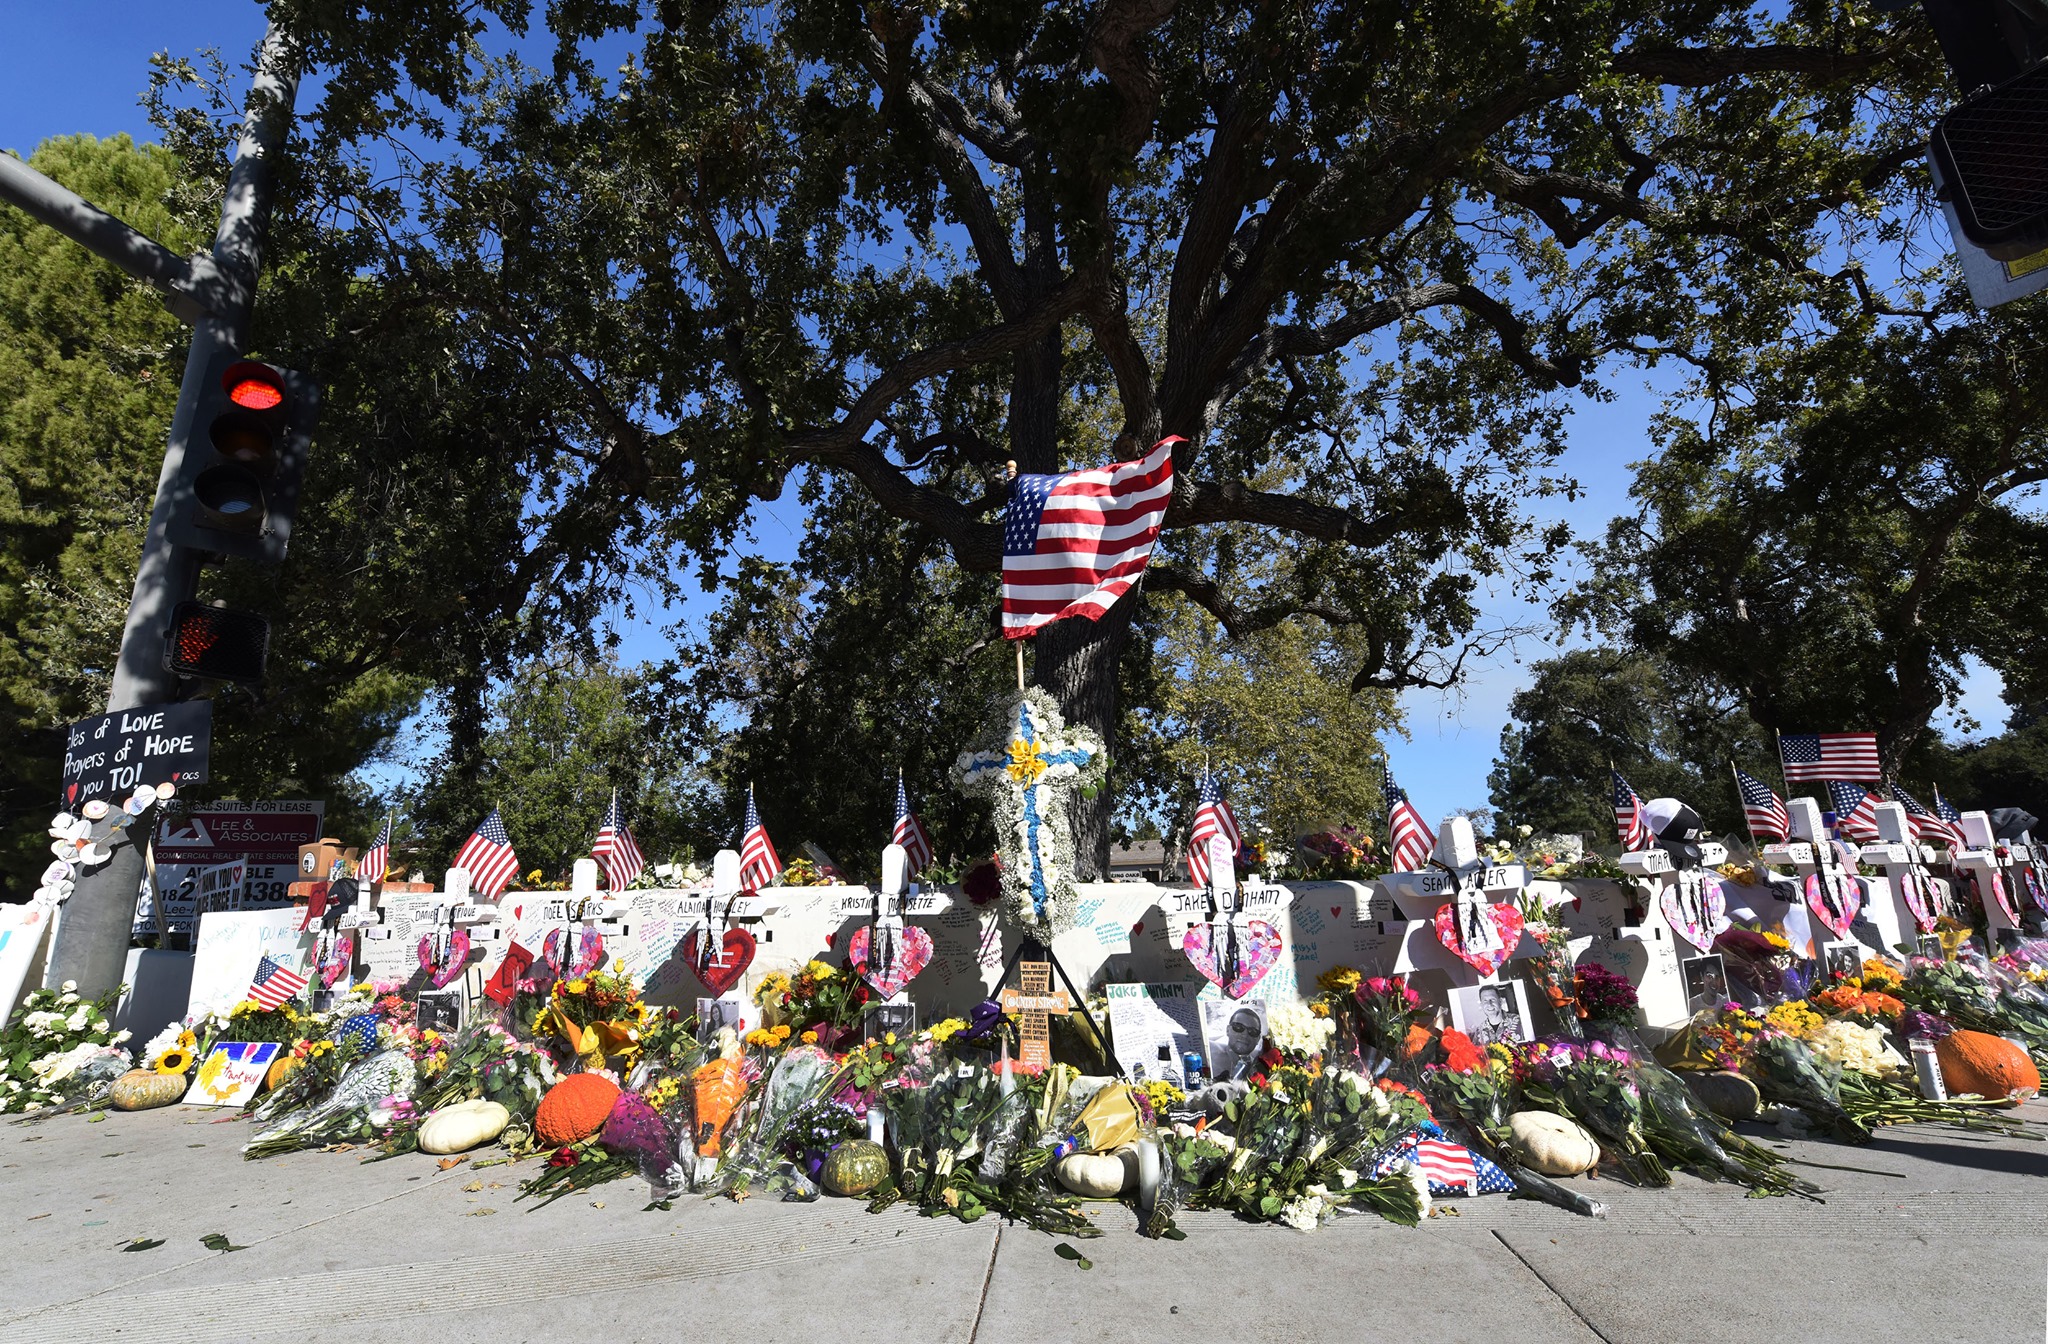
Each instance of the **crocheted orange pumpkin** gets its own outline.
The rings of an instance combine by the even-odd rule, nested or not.
[[[534,1133],[543,1143],[559,1147],[577,1143],[599,1132],[621,1093],[619,1086],[603,1076],[595,1073],[577,1073],[563,1078],[541,1100],[535,1115]]]
[[[2005,1039],[1982,1032],[1959,1030],[1937,1043],[1936,1053],[1947,1089],[1952,1093],[1973,1093],[1995,1100],[2017,1099],[2038,1095],[2041,1085],[2040,1075],[2025,1049]]]

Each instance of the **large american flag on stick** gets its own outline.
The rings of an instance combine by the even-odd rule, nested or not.
[[[1613,807],[1621,846],[1624,851],[1634,851],[1646,847],[1651,837],[1642,809],[1642,800],[1626,779],[1610,767],[1613,790]]]
[[[246,997],[256,1002],[265,1010],[275,1010],[296,997],[308,984],[308,978],[286,968],[266,953],[262,956]]]
[[[624,822],[619,807],[615,789],[608,810],[591,852],[605,871],[608,888],[615,892],[628,890],[632,882],[647,866],[634,838]]]
[[[393,824],[391,816],[387,814],[381,830],[372,846],[359,863],[357,873],[358,880],[365,884],[382,882],[387,874]]]
[[[1390,861],[1394,870],[1407,872],[1420,871],[1427,862],[1434,848],[1435,838],[1419,811],[1406,794],[1396,783],[1389,767],[1385,771],[1384,792],[1389,808],[1388,828],[1390,847]]]
[[[902,847],[906,853],[909,875],[913,878],[934,860],[934,851],[927,833],[918,815],[911,809],[903,777],[899,772],[895,817],[892,829],[892,842]]]
[[[1198,803],[1189,834],[1187,861],[1190,880],[1196,885],[1205,887],[1210,883],[1211,873],[1209,846],[1213,838],[1223,837],[1234,855],[1241,843],[1240,828],[1213,775],[1206,773],[1198,792]]]
[[[1830,781],[1828,786],[1837,829],[1842,835],[1859,843],[1877,843],[1880,838],[1875,812],[1876,796],[1858,784],[1842,781]]]
[[[457,852],[452,866],[466,870],[471,876],[472,890],[488,899],[493,899],[501,894],[518,871],[518,858],[512,847],[499,809],[495,807]]]
[[[1063,474],[1023,474],[1016,479],[1005,511],[1002,605],[1004,637],[1025,639],[1050,622],[1074,615],[1097,620],[1140,579],[1156,541],[1173,488],[1172,449],[1179,437],[1163,438],[1143,459]]]
[[[1952,849],[1965,849],[1959,826],[1940,814],[1929,809],[1901,787],[1895,784],[1890,788],[1894,798],[1905,808],[1916,837],[1930,844],[1942,844]]]
[[[1876,781],[1882,777],[1876,733],[1781,734],[1779,744],[1783,773],[1787,781],[1820,781],[1839,780]]]
[[[1787,840],[1791,834],[1788,811],[1782,799],[1769,787],[1737,767],[1733,767],[1748,828],[1754,837]]]
[[[782,872],[783,867],[767,832],[760,820],[755,804],[754,791],[750,784],[740,854],[741,861],[740,880],[743,888],[753,890],[768,886]]]

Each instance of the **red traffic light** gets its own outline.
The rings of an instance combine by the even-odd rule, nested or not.
[[[253,684],[263,679],[270,629],[268,620],[258,614],[220,608],[196,602],[183,602],[176,607],[167,637],[164,661],[166,669],[180,676]]]
[[[264,364],[253,361],[239,361],[229,367],[222,379],[222,384],[232,404],[248,410],[265,411],[278,407],[285,400],[285,391],[276,371]]]

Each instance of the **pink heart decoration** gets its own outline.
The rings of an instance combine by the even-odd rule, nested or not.
[[[1242,999],[1277,963],[1282,951],[1282,938],[1268,922],[1258,919],[1250,919],[1238,927],[1238,962],[1236,976],[1227,983],[1222,979],[1223,971],[1218,961],[1225,931],[1217,924],[1199,923],[1192,926],[1183,937],[1182,950],[1191,965],[1232,999]]]
[[[2048,912],[2048,890],[2044,890],[2042,882],[2031,867],[2019,870],[2020,881],[2029,903],[2041,912]]]
[[[472,942],[469,930],[458,928],[451,933],[448,943],[448,957],[445,963],[436,962],[433,955],[434,935],[429,934],[421,938],[417,946],[417,955],[420,966],[427,974],[429,987],[436,989],[442,988],[462,974],[468,960]]]
[[[548,931],[543,944],[542,960],[555,970],[559,978],[576,979],[585,976],[602,964],[604,954],[602,937],[593,926],[586,924],[578,931],[576,949],[577,955],[573,964],[565,966],[563,960],[564,929],[558,928]]]
[[[756,940],[752,934],[741,928],[729,928],[725,933],[716,959],[701,956],[708,948],[704,946],[701,929],[693,929],[683,942],[684,957],[702,982],[716,996],[722,996],[737,983],[755,956]]]
[[[2020,922],[2020,913],[2001,874],[1995,872],[1990,875],[1990,884],[1993,897],[2005,917],[2007,923],[2016,927]]]
[[[1909,871],[1899,879],[1901,894],[1920,932],[1929,934],[1935,930],[1939,915],[1938,903],[1929,877],[1921,873]]]
[[[919,927],[906,926],[896,930],[898,948],[892,965],[885,968],[874,968],[869,965],[872,936],[871,926],[863,925],[855,929],[849,941],[848,955],[852,968],[883,998],[893,998],[930,963],[935,948],[929,931]]]
[[[1721,878],[1710,876],[1704,880],[1700,895],[1700,911],[1689,911],[1677,881],[1666,883],[1660,896],[1660,907],[1668,924],[1676,935],[1702,952],[1709,951],[1715,939],[1732,925],[1727,913],[1726,893]]]
[[[1481,948],[1466,950],[1456,923],[1455,903],[1447,903],[1438,909],[1434,918],[1435,931],[1442,945],[1484,975],[1492,975],[1515,952],[1522,934],[1524,921],[1520,911],[1508,905],[1488,903],[1486,907],[1502,945],[1496,950]]]
[[[1861,879],[1839,874],[1833,875],[1833,885],[1837,899],[1830,899],[1828,887],[1819,873],[1807,875],[1804,884],[1805,899],[1810,912],[1839,938],[1846,937],[1864,903],[1865,889]]]
[[[320,960],[319,971],[322,989],[330,989],[348,970],[354,950],[354,938],[349,934],[339,933],[326,944]]]

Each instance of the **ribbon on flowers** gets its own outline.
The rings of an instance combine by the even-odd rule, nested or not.
[[[549,1007],[542,1015],[543,1024],[550,1024],[569,1044],[587,1070],[604,1069],[607,1055],[637,1055],[639,1047],[636,1024],[620,1021],[604,1021],[585,1026],[575,1023],[557,1003]]]

